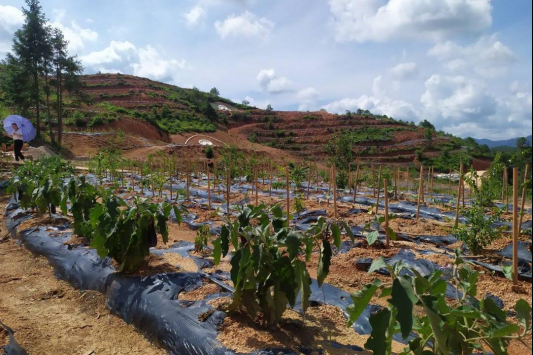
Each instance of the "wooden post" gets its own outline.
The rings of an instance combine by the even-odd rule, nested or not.
[[[519,228],[521,234],[521,229],[523,222],[524,213],[526,198],[527,188],[527,184],[526,184],[529,172],[529,165],[526,165],[526,168],[524,178],[524,184],[522,192],[522,198],[520,214]]]
[[[422,165],[420,168],[419,186],[418,203],[417,210],[417,214],[416,219],[419,220],[420,218],[420,212],[421,206],[422,196],[424,192],[424,181],[423,176],[424,172],[424,168]]]
[[[132,183],[131,181],[132,189],[133,193],[135,190],[135,163],[133,160],[132,163],[131,173],[131,177]]]
[[[256,207],[259,206],[258,188],[258,170],[256,166],[255,171],[255,205]]]
[[[328,205],[329,207],[331,197],[332,181],[332,171],[333,167],[331,166],[330,165],[329,175],[330,179],[329,177],[328,195]]]
[[[462,179],[462,203],[464,209],[466,206],[466,183],[464,179]]]
[[[357,195],[358,185],[360,174],[360,166],[358,163],[356,174],[356,179],[354,189],[354,198],[353,202],[354,204],[356,203],[356,199]]]
[[[460,170],[460,174],[458,192],[457,203],[456,207],[456,211],[455,228],[457,228],[459,224],[460,207],[461,201],[461,192],[463,184],[463,175],[464,167],[463,163],[461,163]]]
[[[189,201],[190,201],[190,167],[189,162],[187,162],[186,173],[186,187],[187,191],[186,194],[186,200]]]
[[[351,163],[349,163],[349,183],[348,181],[349,189],[349,193],[351,194],[352,189],[353,175],[352,177]]]
[[[290,177],[289,170],[288,166],[285,168],[286,172],[286,190],[287,216],[287,227],[290,227]]]
[[[508,169],[509,168],[505,167],[505,193],[506,199],[505,197],[506,209],[506,213],[509,213],[509,207],[510,197],[508,191],[509,182],[508,173]]]
[[[172,174],[173,169],[171,165],[169,171],[170,188],[170,199],[173,200],[173,172]]]
[[[337,203],[337,189],[336,172],[336,168],[335,163],[332,168],[333,170],[333,196],[334,214],[334,218],[337,219],[338,218]]]
[[[144,183],[143,172],[144,168],[144,164],[141,160],[140,165],[140,172],[141,182],[140,180],[141,186],[141,194],[145,195],[144,194]]]
[[[373,197],[376,197],[376,193],[375,178],[376,180],[375,173],[375,164],[373,163],[372,162],[371,167],[372,181],[373,193]]]
[[[208,185],[208,206],[210,210],[212,206],[211,197],[211,174],[208,165],[207,169]]]
[[[431,200],[433,200],[434,194],[434,168],[432,165],[430,173],[431,188],[430,186],[431,192]]]
[[[394,183],[395,199],[399,201],[398,190],[398,186],[399,168],[397,167],[395,167],[394,179]]]
[[[310,194],[311,178],[311,163],[309,163],[308,179],[307,194],[307,200],[311,199],[310,198]]]
[[[226,195],[227,215],[230,216],[230,172],[229,168],[226,168]]]
[[[518,204],[518,200],[519,180],[518,168],[514,168],[513,171],[513,282],[516,287],[518,284],[518,266],[519,262],[518,257],[518,242],[520,231],[518,224],[519,220],[518,210],[519,210]]]
[[[273,171],[272,164],[269,165],[270,175],[270,182],[269,193],[270,197],[272,196],[273,184]]]
[[[388,188],[389,182],[386,178],[384,181],[385,195],[384,199],[385,205],[385,222],[386,240],[386,244],[387,248],[390,247],[390,243],[389,222],[389,197]]]
[[[450,169],[449,172],[449,193],[451,196],[452,190],[452,169]]]
[[[379,209],[380,195],[381,189],[382,171],[383,167],[381,164],[379,170],[378,184],[377,191],[376,210],[376,215],[380,214],[379,213]]]

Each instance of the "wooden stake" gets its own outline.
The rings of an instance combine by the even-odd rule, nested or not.
[[[419,186],[418,203],[417,210],[417,214],[416,219],[419,220],[420,218],[420,212],[421,206],[422,196],[424,193],[424,181],[423,176],[424,172],[424,168],[422,165],[420,168]]]
[[[389,182],[386,178],[384,181],[385,197],[384,196],[385,205],[385,222],[386,240],[386,244],[387,248],[390,247],[390,243],[389,222],[389,197],[388,188]]]
[[[211,197],[211,174],[208,166],[207,168],[208,186],[208,206],[210,210],[212,206]]]
[[[259,205],[258,188],[258,170],[256,166],[255,171],[255,206],[257,207]]]
[[[399,169],[397,166],[395,169],[394,179],[394,183],[395,199],[399,201],[398,190],[398,183],[399,173]]]
[[[311,178],[311,163],[309,163],[308,179],[307,194],[307,200],[311,199],[310,198],[310,194]]]
[[[463,175],[464,167],[463,163],[461,163],[460,170],[460,177],[458,191],[458,196],[457,200],[456,211],[455,227],[456,229],[459,225],[460,208],[461,200],[461,192],[463,184]]]
[[[449,172],[449,193],[451,196],[452,190],[452,169],[450,169]]]
[[[430,190],[431,188],[431,200],[433,200],[434,192],[434,168],[432,165],[431,170],[430,177],[431,185]]]
[[[518,226],[519,218],[518,212],[519,208],[518,205],[518,201],[519,179],[518,168],[514,168],[513,171],[513,277],[514,285],[517,286],[518,284],[518,266],[519,262],[518,257],[518,242],[520,231],[519,224]]]
[[[360,166],[358,163],[356,174],[356,178],[354,190],[354,197],[353,202],[355,205],[356,201],[357,193],[359,180],[360,174]]]
[[[523,219],[525,212],[524,213],[525,206],[527,189],[527,185],[526,184],[529,172],[529,165],[526,165],[526,168],[524,178],[524,184],[522,192],[522,198],[520,214],[519,228],[521,233],[521,228],[523,223]]]
[[[336,219],[338,218],[337,203],[337,189],[336,172],[336,168],[335,163],[332,168],[333,170],[333,195],[334,213],[334,218]]]
[[[375,178],[376,180],[375,171],[375,164],[373,163],[372,162],[371,167],[372,181],[373,193],[373,197],[376,197],[376,193]]]
[[[230,216],[230,173],[229,168],[226,168],[226,196],[227,204],[226,202],[227,208],[227,215]]]
[[[286,172],[286,194],[287,212],[287,227],[290,227],[290,180],[289,167],[287,167],[285,168]]]
[[[509,213],[509,207],[510,197],[508,192],[509,186],[508,169],[506,166],[505,171],[505,184],[506,206],[506,213]]]
[[[330,166],[329,177],[331,178],[329,178],[328,195],[328,205],[329,207],[331,197],[332,181],[332,166]]]
[[[270,184],[269,191],[270,197],[272,196],[273,184],[273,173],[272,162],[269,166],[270,174]]]
[[[190,167],[189,162],[187,162],[186,173],[186,190],[187,188],[186,199],[188,201],[190,201]]]
[[[382,171],[383,167],[384,166],[380,165],[379,172],[378,182],[377,191],[376,210],[376,215],[380,214],[379,213],[379,206],[381,189]]]

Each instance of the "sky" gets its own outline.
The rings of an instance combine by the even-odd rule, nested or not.
[[[505,139],[529,135],[532,131],[532,0],[150,0],[45,0],[42,5],[50,24],[61,29],[69,41],[70,53],[78,55],[87,73],[125,73],[191,88],[195,86],[206,92],[216,86],[223,96],[238,102],[246,100],[256,107],[263,108],[270,104],[277,110],[315,111],[325,109],[333,114],[362,109],[404,120],[417,122],[426,119],[434,123],[437,128],[462,137]],[[0,60],[10,50],[13,34],[23,23],[23,0],[0,0]]]

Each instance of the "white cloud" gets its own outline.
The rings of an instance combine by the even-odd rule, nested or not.
[[[190,69],[185,60],[179,61],[174,59],[168,60],[163,59],[158,51],[154,47],[148,46],[144,49],[142,48],[138,50],[139,62],[132,64],[133,72],[134,75],[161,81],[172,81],[176,84],[180,79],[182,71]]]
[[[359,42],[374,41],[385,41],[398,38],[405,39],[440,40],[457,36],[477,35],[492,25],[492,9],[491,0],[334,0],[329,0],[337,41],[355,41]]]
[[[101,51],[97,51],[81,57],[81,60],[84,66],[91,67],[100,66],[104,64],[108,64],[116,62],[121,62],[124,60],[131,59],[132,57],[137,55],[137,49],[132,43],[128,42],[112,41],[110,44],[110,46]]]
[[[182,16],[184,19],[188,27],[192,28],[197,26],[201,24],[205,19],[207,15],[206,11],[200,6],[195,6],[188,12],[183,13]]]
[[[90,42],[95,43],[98,39],[98,33],[90,29],[85,29],[78,25],[76,21],[71,21],[69,25],[62,24],[66,14],[65,10],[54,10],[53,13],[55,18],[51,25],[61,30],[64,34],[65,38],[69,43],[69,50],[74,54],[79,51],[84,50],[86,42]]]
[[[382,87],[382,77],[379,76],[374,79],[372,90],[373,92],[373,96],[364,95],[358,98],[346,98],[323,106],[328,112],[335,113],[343,113],[348,110],[352,111],[356,111],[359,109],[368,110],[375,114],[386,115],[398,119],[409,121],[419,121],[419,114],[413,105],[405,101],[392,99],[388,97],[386,92]]]
[[[299,103],[299,111],[306,111],[311,110],[315,108],[316,101],[319,97],[320,93],[317,89],[313,87],[310,87],[299,91],[296,95],[296,97]]]
[[[6,5],[0,5],[0,55],[11,51],[13,35],[24,23],[24,16],[21,10],[12,6]]]
[[[515,62],[516,58],[512,50],[500,41],[499,42],[497,34],[490,36],[484,36],[474,43],[469,45],[462,46],[450,41],[443,42],[436,45],[428,51],[428,55],[446,63],[446,68],[453,72],[460,72],[474,68],[477,73],[483,77],[492,78],[504,75],[509,65]]]
[[[273,22],[265,18],[259,18],[249,11],[245,11],[242,15],[238,16],[234,14],[230,16],[224,21],[217,21],[215,24],[215,28],[222,39],[225,39],[230,37],[253,38],[266,39],[275,25]]]
[[[410,63],[401,63],[395,66],[391,69],[391,72],[394,78],[398,80],[412,80],[416,78],[418,76],[419,72],[418,66],[417,64],[413,62],[408,62]]]
[[[277,76],[275,69],[264,69],[257,75],[257,79],[262,89],[267,92],[274,94],[278,94],[286,92],[291,91],[292,83],[288,78],[281,76]]]
[[[468,123],[480,123],[485,122],[490,117],[496,114],[498,107],[498,103],[495,97],[488,93],[485,87],[479,83],[461,76],[443,76],[435,74],[427,80],[425,84],[426,90],[421,99],[422,104],[424,105],[425,113],[430,120],[439,126],[446,128]]]

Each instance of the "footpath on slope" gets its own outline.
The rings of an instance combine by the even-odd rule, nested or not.
[[[46,258],[36,256],[10,238],[6,241],[0,244],[0,320],[15,331],[16,341],[31,354],[44,355],[60,354],[77,355],[127,355],[162,355],[168,353],[156,345],[152,344],[132,326],[128,325],[118,317],[111,314],[105,305],[105,296],[93,291],[81,292],[74,289],[66,282],[57,279]],[[4,211],[9,198],[3,195],[0,200],[0,214],[1,238],[5,235]],[[0,348],[8,343],[7,332],[0,330]]]

